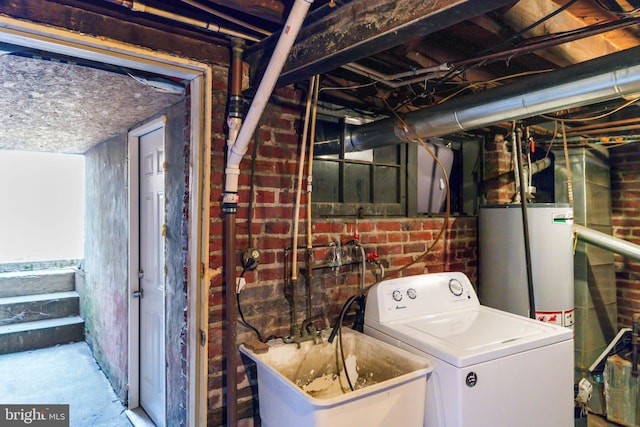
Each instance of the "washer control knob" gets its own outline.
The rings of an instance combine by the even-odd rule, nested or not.
[[[464,290],[462,283],[458,280],[454,278],[455,279],[450,279],[449,284],[449,289],[452,294],[456,296],[461,296]]]
[[[417,297],[417,293],[415,289],[414,288],[410,288],[408,289],[407,290],[407,294],[410,299],[415,299]]]
[[[402,300],[402,295],[401,291],[397,290],[394,290],[392,294],[393,299],[398,302]]]

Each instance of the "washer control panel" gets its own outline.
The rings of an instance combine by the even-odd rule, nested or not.
[[[479,302],[475,291],[467,276],[460,272],[448,272],[446,273],[432,273],[382,281],[369,290],[365,318],[379,322],[384,322],[424,316],[479,306]]]

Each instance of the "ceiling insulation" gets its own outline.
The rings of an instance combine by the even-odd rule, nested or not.
[[[182,99],[184,95],[162,92],[128,75],[70,63],[7,54],[0,56],[0,149],[9,150],[39,151],[69,153],[83,153],[98,143],[125,132],[136,124],[158,113]]]

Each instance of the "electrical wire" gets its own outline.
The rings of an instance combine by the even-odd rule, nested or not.
[[[606,11],[614,14],[618,16],[633,16],[639,13],[640,12],[640,8],[636,8],[630,11],[616,11],[609,7],[600,0],[595,0],[595,3],[602,9]]]
[[[556,117],[545,115],[540,115],[540,117],[550,120],[559,121],[562,123],[569,122],[567,123],[578,122],[582,122],[596,120],[604,118],[617,112],[639,101],[640,101],[640,97],[637,97],[624,103],[615,109],[605,113],[599,115],[587,117],[582,117],[564,118]]]
[[[387,274],[398,274],[422,260],[436,245],[444,234],[449,222],[450,214],[450,207],[451,195],[448,175],[444,166],[437,156],[424,140],[420,137],[415,129],[404,121],[395,110],[392,109],[384,98],[383,99],[384,103],[400,123],[403,129],[410,132],[413,136],[415,141],[419,142],[422,146],[432,157],[443,173],[446,191],[445,216],[441,227],[434,241],[426,249],[426,250],[412,261],[405,265],[395,270],[387,270]]]
[[[238,312],[240,316],[241,321],[245,326],[253,331],[256,335],[260,342],[265,342],[260,332],[254,326],[250,324],[246,321],[243,313],[241,308],[240,297],[240,293],[236,293],[236,298],[238,310]]]
[[[482,56],[490,52],[496,52],[497,49],[502,47],[519,38],[527,32],[532,29],[550,19],[565,10],[579,0],[571,0],[554,11],[521,30],[520,30],[515,34],[499,43],[481,51],[478,56]],[[460,64],[455,66],[437,82],[441,84],[460,74],[483,64],[479,63],[465,68],[465,64]]]

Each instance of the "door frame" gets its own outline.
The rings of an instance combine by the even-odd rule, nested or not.
[[[129,214],[129,246],[128,321],[128,409],[133,410],[140,407],[140,299],[134,296],[134,291],[139,290],[140,281],[138,276],[140,257],[140,222],[139,218],[140,204],[139,184],[140,175],[139,150],[141,137],[148,133],[159,129],[163,129],[163,148],[165,143],[167,116],[163,115],[131,130],[128,134],[128,160]],[[164,305],[164,319],[166,323],[166,305]],[[166,407],[166,392],[165,388],[165,409]],[[166,369],[165,371],[165,383],[166,381]]]
[[[209,234],[211,131],[212,71],[210,64],[162,53],[111,39],[94,37],[65,29],[16,19],[6,16],[0,16],[0,41],[13,44],[76,57],[165,75],[189,81],[191,97],[190,144],[190,154],[189,204],[190,216],[188,249],[189,261],[187,283],[188,327],[187,348],[187,426],[207,426],[207,411],[208,343],[206,339],[208,328],[208,279],[211,274],[208,268],[208,238]]]

